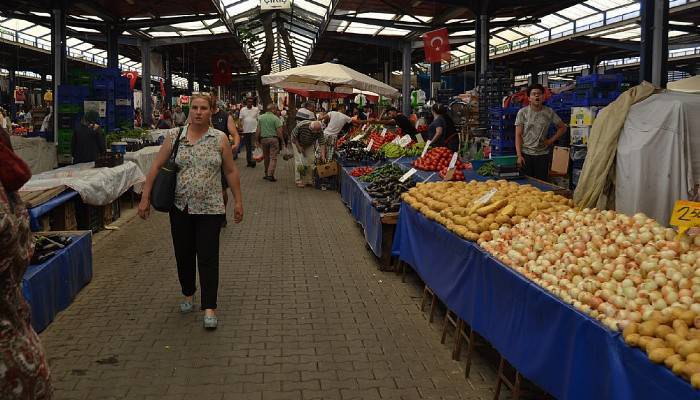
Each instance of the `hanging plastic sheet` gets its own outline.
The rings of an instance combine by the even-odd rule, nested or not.
[[[456,236],[441,225],[429,220],[406,204],[402,204],[393,245],[393,254],[412,266],[428,286],[432,288],[441,300],[494,346],[519,372],[558,399],[590,400],[595,399],[632,399],[636,400],[683,399],[698,399],[700,395],[685,381],[676,376],[664,366],[652,363],[642,351],[626,346],[619,333],[610,331],[595,320],[564,303],[524,277],[494,259],[479,247]]]

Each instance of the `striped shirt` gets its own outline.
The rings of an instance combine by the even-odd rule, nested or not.
[[[322,130],[315,132],[310,128],[310,124],[314,121],[300,121],[296,126],[292,132],[292,138],[297,140],[303,148],[309,147],[318,141],[319,145],[324,145],[325,143],[323,132]]]

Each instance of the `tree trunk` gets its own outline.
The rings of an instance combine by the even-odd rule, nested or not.
[[[279,34],[280,34],[285,46],[285,51],[290,63],[291,68],[297,68],[297,63],[290,40],[289,33],[284,24],[284,19],[277,19],[277,29]],[[291,133],[296,125],[296,95],[294,94],[288,93],[288,100],[287,121],[286,119],[285,129],[287,137],[291,137]]]
[[[268,105],[272,102],[269,85],[262,85],[261,76],[270,74],[272,67],[272,60],[274,49],[274,38],[272,26],[273,18],[273,14],[269,12],[263,15],[262,21],[265,34],[265,47],[259,59],[259,74],[256,86],[258,87],[258,91],[263,108],[263,112],[265,111]]]

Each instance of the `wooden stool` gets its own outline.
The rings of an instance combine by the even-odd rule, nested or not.
[[[441,340],[441,344],[444,344],[446,339],[447,334],[448,326],[454,327],[454,341],[452,351],[452,360],[458,360],[459,358],[458,352],[461,347],[461,341],[459,335],[459,331],[462,321],[455,312],[448,309],[447,308],[443,322],[443,327]]]
[[[465,369],[465,379],[469,378],[472,359],[474,348],[476,345],[475,339],[476,339],[475,334],[472,328],[464,320],[459,320],[460,324],[457,329],[458,329],[457,344],[456,343],[455,353],[456,357],[453,359],[459,361],[461,356],[461,349],[462,339],[466,340],[467,346],[467,351]]]
[[[431,305],[430,309],[429,318],[429,322],[432,323],[433,322],[435,310],[437,306],[437,297],[433,290],[426,285],[425,285],[422,296],[420,310],[424,311],[426,303],[429,295],[430,297]]]
[[[503,356],[500,356],[500,360],[498,370],[497,379],[497,383],[495,391],[494,400],[499,400],[500,394],[501,385],[504,384],[511,390],[513,400],[519,400],[521,388],[522,378],[521,374],[517,370],[511,366]],[[515,370],[515,380],[510,380],[506,375],[505,370],[506,368]]]
[[[401,274],[401,283],[405,283],[406,268],[407,264],[404,262],[400,260],[398,260],[396,265],[395,267],[395,271],[397,274]]]

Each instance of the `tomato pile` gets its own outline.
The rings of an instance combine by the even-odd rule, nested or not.
[[[428,151],[424,156],[417,159],[412,163],[414,167],[421,170],[432,171],[438,171],[444,168],[446,170],[451,160],[453,153],[452,151],[445,147],[437,147]],[[461,161],[457,160],[455,167],[457,171],[461,171],[465,167]]]
[[[429,127],[427,126],[429,125],[418,125],[416,129],[418,133],[422,133],[420,134],[427,132]]]
[[[397,136],[392,132],[387,132],[383,138],[380,132],[373,131],[370,135],[368,141],[373,140],[372,151],[377,153],[384,144],[392,142]]]
[[[364,166],[366,167],[357,167],[353,169],[350,173],[351,176],[356,177],[360,177],[368,174],[373,172],[374,168],[372,167]]]
[[[454,172],[451,181],[464,181],[465,177],[464,176],[463,169],[462,169],[457,168]],[[447,167],[443,167],[439,172],[439,176],[444,179],[447,174]]]

